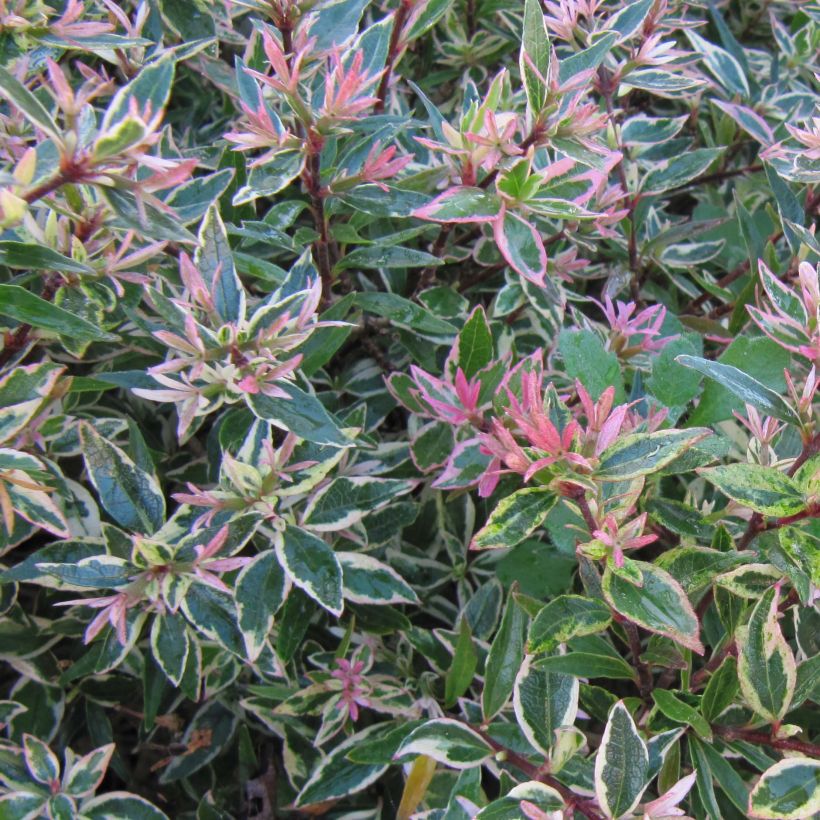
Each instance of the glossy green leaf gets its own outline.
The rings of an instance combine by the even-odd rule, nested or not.
[[[595,760],[595,794],[599,804],[609,817],[618,818],[631,812],[638,803],[648,783],[647,775],[649,759],[646,745],[640,736],[633,720],[623,702],[619,701],[612,709]]]
[[[607,566],[603,578],[603,592],[608,603],[620,614],[643,628],[670,638],[685,647],[702,655],[704,649],[699,637],[699,623],[694,611],[682,587],[669,573],[651,564],[634,560],[633,565],[640,571],[642,583],[639,587],[620,577]]]
[[[553,651],[558,645],[576,637],[598,633],[607,628],[611,621],[611,609],[601,601],[577,595],[562,595],[547,603],[538,613],[530,626],[527,642],[527,651],[531,653],[548,652]]]
[[[804,758],[790,758],[777,763],[765,772],[752,790],[749,800],[749,816],[763,820],[799,820],[816,816],[820,809],[820,761]]]
[[[797,483],[784,473],[776,468],[753,464],[729,464],[701,470],[701,474],[727,496],[742,505],[763,514],[780,517],[789,516],[802,511],[806,506],[806,500]]]
[[[469,548],[476,550],[495,549],[514,546],[542,525],[556,501],[555,494],[545,488],[535,487],[528,487],[513,493],[502,500],[494,509],[483,528],[474,537]]]
[[[685,430],[661,430],[650,433],[631,434],[620,438],[602,453],[596,475],[600,479],[612,481],[624,481],[653,473],[669,464],[695,444],[710,435],[711,431],[699,427]]]
[[[343,606],[343,570],[333,550],[322,540],[312,533],[295,526],[286,526],[275,538],[276,555],[291,581],[324,608],[337,616],[341,614]]]
[[[470,628],[466,619],[462,617],[452,663],[445,676],[445,708],[452,708],[460,697],[467,691],[472,682],[477,665],[478,659]]]
[[[499,628],[491,645],[485,666],[484,685],[482,692],[482,710],[484,718],[487,722],[493,717],[506,705],[513,690],[514,681],[524,657],[524,642],[527,620],[525,613],[517,603],[511,589],[507,601]]]
[[[412,732],[403,742],[395,755],[395,759],[403,759],[412,756],[425,755],[451,768],[460,769],[470,768],[479,764],[493,753],[492,747],[476,732],[461,722],[447,718],[440,718],[429,721]]]
[[[788,710],[796,687],[796,664],[794,656],[781,631],[778,619],[779,589],[773,587],[763,595],[754,608],[747,626],[737,628],[738,661],[738,675],[743,696],[758,715],[772,722],[780,721]]]

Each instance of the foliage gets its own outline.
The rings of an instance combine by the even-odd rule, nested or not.
[[[820,813],[818,599],[820,576],[820,435],[815,397],[820,356],[820,248],[813,229],[820,201],[820,111],[817,106],[820,8],[813,0],[682,2],[678,0],[389,0],[188,0],[0,0],[0,651],[1,659],[0,817],[33,818],[330,816],[355,818],[807,818]]]

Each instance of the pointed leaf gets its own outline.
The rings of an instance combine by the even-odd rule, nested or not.
[[[493,754],[492,747],[476,732],[457,720],[442,718],[429,721],[412,732],[403,742],[395,755],[396,759],[420,755],[425,755],[447,766],[457,769],[466,769],[477,765]]]
[[[340,616],[343,608],[343,573],[342,568],[333,550],[321,539],[309,532],[296,526],[286,526],[282,532],[277,534],[275,543],[277,556],[292,582],[323,607],[336,616]]]
[[[514,546],[525,538],[536,529],[541,526],[555,503],[556,497],[554,493],[541,487],[529,487],[515,492],[503,499],[495,508],[484,526],[473,538],[469,549],[477,550],[502,548]]]
[[[766,771],[752,790],[749,800],[749,816],[763,820],[801,820],[817,816],[820,811],[820,761],[807,758],[790,758],[777,763]]]

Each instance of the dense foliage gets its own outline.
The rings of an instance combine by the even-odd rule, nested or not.
[[[0,0],[0,656],[0,818],[254,818],[312,815],[365,818],[808,818],[820,811],[820,613],[820,431],[815,397],[820,356],[820,246],[813,230],[820,204],[819,3],[794,0],[302,0]]]

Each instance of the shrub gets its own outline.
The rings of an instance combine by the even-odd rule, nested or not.
[[[815,398],[820,350],[820,249],[812,225],[820,205],[820,139],[816,69],[820,16],[816,2],[680,2],[676,0],[390,0],[239,0],[231,1],[0,0],[0,373],[1,651],[0,817],[261,817],[315,814],[351,818],[808,818],[820,811],[818,614],[820,445]]]

